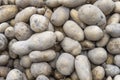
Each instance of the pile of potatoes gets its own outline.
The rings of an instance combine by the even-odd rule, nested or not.
[[[0,0],[0,80],[120,80],[120,0]]]

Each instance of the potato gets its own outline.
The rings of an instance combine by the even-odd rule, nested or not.
[[[89,61],[87,57],[83,55],[78,55],[75,60],[75,69],[78,76],[80,80],[92,80],[91,66]]]
[[[6,28],[4,33],[6,37],[11,38],[13,38],[15,36],[15,32],[13,27],[12,26],[8,26],[10,27]]]
[[[58,0],[58,3],[64,5],[62,6],[71,7],[69,8],[74,7],[80,6],[86,2],[88,0],[75,0],[77,1],[71,0]]]
[[[119,54],[120,52],[120,45],[119,47],[120,43],[120,38],[115,38],[111,39],[107,45],[107,49],[109,53],[114,54]]]
[[[34,77],[31,73],[30,69],[26,69],[25,72],[26,76],[28,79],[29,80],[34,80]]]
[[[99,66],[95,67],[92,71],[93,75],[93,79],[96,80],[103,80],[103,79],[105,76],[105,72],[103,67]]]
[[[120,1],[117,1],[116,3],[115,1],[115,5],[114,12],[119,13],[120,13],[120,8],[119,4],[120,6]]]
[[[46,17],[50,20],[53,12],[52,11],[51,9],[47,8],[44,15]]]
[[[104,33],[103,32],[98,26],[92,25],[94,26],[89,26],[84,29],[85,37],[88,39],[86,40],[96,41],[100,40],[103,36]]]
[[[52,8],[58,7],[60,4],[59,5],[58,0],[46,0],[46,2],[45,2],[47,6],[51,7]]]
[[[120,79],[120,75],[116,75],[114,78],[114,80],[119,80]]]
[[[81,42],[80,43],[82,47],[82,50],[89,50],[95,48],[95,44],[93,42],[86,40],[85,40]]]
[[[69,20],[67,21],[66,21],[65,25],[64,23],[63,29],[66,35],[69,37],[78,41],[80,41],[84,40],[84,34],[83,30],[79,27],[80,26],[73,21]]]
[[[33,6],[38,7],[42,7],[44,4],[43,0],[29,0],[30,5]]]
[[[45,62],[40,62],[42,63],[33,63],[31,66],[30,70],[33,76],[36,77],[40,75],[44,75],[49,76],[51,73],[51,68],[49,64]]]
[[[0,65],[4,65],[3,66],[7,64],[9,60],[9,55],[2,54],[4,55],[0,55]]]
[[[76,72],[73,72],[71,75],[71,80],[79,80],[78,76]]]
[[[34,51],[30,52],[29,56],[31,61],[34,62],[44,62],[53,60],[56,56],[56,54],[54,50],[46,50],[44,51]]]
[[[14,43],[13,44],[11,47],[11,49],[15,54],[20,55],[24,55],[29,53],[33,50],[45,50],[53,46],[54,46],[54,45],[56,41],[56,34],[55,36],[54,32],[49,31],[45,31],[47,32],[37,33],[33,35],[27,40],[23,41],[19,41]]]
[[[54,72],[54,77],[59,80],[59,79],[63,79],[64,77],[64,75],[63,75],[59,72],[56,70]]]
[[[74,68],[74,57],[68,53],[62,53],[59,57],[56,63],[57,70],[62,74],[65,75],[69,75],[73,72]]]
[[[113,10],[115,6],[114,2],[111,0],[99,0],[95,2],[94,5],[101,9],[102,12],[106,15],[110,14]]]
[[[32,63],[29,56],[24,56],[22,57],[21,57],[20,61],[20,65],[26,68],[29,68],[30,67]]]
[[[108,25],[111,24],[119,23],[120,19],[120,14],[116,13],[114,13],[114,14],[110,16],[107,22]]]
[[[45,31],[48,27],[49,23],[49,19],[42,15],[35,14],[31,16],[30,21],[30,25],[31,29],[35,32],[41,32]]]
[[[64,34],[63,33],[59,31],[55,31],[56,36],[57,40],[58,41],[62,41],[64,38]]]
[[[116,55],[114,58],[114,64],[118,66],[119,68],[120,66],[120,62],[119,64],[120,60],[120,55]]]
[[[108,34],[113,37],[120,37],[120,24],[118,23],[114,24],[107,25],[105,29]]]
[[[103,48],[98,47],[100,48],[95,48],[91,50],[89,50],[88,54],[88,58],[89,58],[91,62],[98,65],[104,63],[106,61],[107,57],[107,51]]]
[[[79,13],[79,16],[80,20],[89,25],[97,25],[101,27],[102,28],[106,23],[106,18],[102,11],[97,7],[93,5],[89,4],[88,4],[81,6],[78,13]],[[88,12],[89,12],[89,13],[88,14]]]
[[[50,80],[44,75],[40,75],[35,79],[38,80]]]
[[[61,45],[64,51],[70,53],[74,56],[79,55],[81,52],[82,48],[78,41],[76,41],[70,38],[66,37],[65,37],[63,41],[62,40]]]
[[[14,5],[2,5],[4,6],[0,6],[0,23],[1,23],[8,20],[13,18],[14,16],[15,18],[16,13],[17,15],[18,10],[16,6]],[[7,16],[6,17],[6,15],[7,15]]]
[[[69,8],[68,8],[61,6],[57,8],[53,13],[51,17],[51,23],[55,25],[56,26],[61,26],[68,20],[69,16],[69,12],[70,12]],[[61,14],[62,14],[62,15],[61,16]]]
[[[109,76],[105,79],[108,80],[113,80],[111,76]]]
[[[54,27],[49,21],[49,24],[47,30],[48,31],[53,31],[54,33]]]
[[[41,15],[43,15],[45,12],[45,8],[37,8],[37,13]]]
[[[4,22],[0,24],[0,32],[3,33],[8,26],[9,28],[9,24],[6,22]]]
[[[7,75],[6,80],[23,80],[22,72],[17,69],[12,69]]]
[[[37,9],[34,7],[28,7],[24,9],[18,13],[17,14],[15,17],[15,21],[16,23],[21,22],[28,22],[31,16],[37,12]]]
[[[6,49],[8,42],[7,37],[6,39],[5,35],[0,33],[0,50],[2,50]]]
[[[18,22],[20,23],[16,23],[14,28],[15,36],[18,40],[25,40],[29,38],[32,34],[32,32],[29,25],[23,22]]]
[[[30,0],[15,0],[16,5],[19,7],[24,8],[29,6],[30,4]]]
[[[84,29],[86,26],[79,18],[78,11],[74,9],[73,8],[70,12],[70,15],[73,20],[82,28]]]

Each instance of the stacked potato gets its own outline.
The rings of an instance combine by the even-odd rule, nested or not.
[[[120,0],[0,0],[0,53],[1,51],[0,58],[0,80],[120,80],[120,22]]]

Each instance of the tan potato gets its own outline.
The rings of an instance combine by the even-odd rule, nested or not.
[[[0,76],[2,77],[6,77],[10,70],[10,68],[6,67],[0,66]]]
[[[58,3],[64,5],[62,6],[71,7],[75,7],[80,6],[86,2],[88,0],[58,0]]]
[[[8,26],[9,28],[9,24],[6,22],[4,22],[0,24],[0,32],[3,33]]]
[[[37,8],[37,13],[41,15],[43,15],[45,12],[45,8]]]
[[[15,21],[16,23],[21,22],[28,22],[31,16],[37,12],[37,9],[34,7],[28,7],[24,9],[18,13],[17,14],[15,17]]]
[[[46,17],[50,20],[53,13],[51,9],[47,8],[44,15]]]
[[[78,76],[76,72],[73,72],[71,75],[71,80],[79,80]]]
[[[51,17],[51,23],[55,25],[56,26],[61,26],[68,20],[69,16],[69,10],[70,12],[69,8],[68,8],[61,6],[57,8],[53,13]],[[61,16],[61,14],[62,14],[62,15]]]
[[[59,5],[58,0],[46,0],[46,2],[45,2],[47,6],[54,8],[59,6],[60,4]]]
[[[43,0],[29,0],[30,5],[33,6],[38,7],[42,7],[44,4]]]
[[[13,38],[15,36],[15,32],[13,27],[12,26],[8,26],[10,27],[6,28],[5,33],[4,31],[5,36],[9,38]]]
[[[14,16],[15,18],[16,13],[17,15],[18,10],[16,6],[14,5],[2,5],[4,6],[0,6],[0,23],[8,20],[13,18]]]
[[[64,75],[63,75],[59,72],[56,70],[54,72],[54,77],[59,80],[59,79],[63,79],[64,77]]]
[[[120,8],[119,4],[120,6],[120,1],[117,1],[116,3],[115,1],[115,5],[114,12],[119,13],[120,13]]]
[[[87,4],[82,6],[81,6],[79,10],[79,16],[80,20],[89,25],[97,25],[101,27],[102,28],[106,23],[106,18],[102,11],[97,7],[93,5],[89,4]]]
[[[34,80],[34,77],[31,72],[30,69],[26,69],[25,71],[26,77],[30,80]]]
[[[113,10],[115,6],[114,2],[111,0],[99,0],[95,2],[94,5],[101,9],[102,12],[106,15],[110,14]]]
[[[15,0],[16,5],[19,7],[24,8],[30,5],[30,0]]]
[[[58,41],[62,41],[64,38],[64,34],[63,33],[59,31],[55,31],[56,36],[57,40]]]

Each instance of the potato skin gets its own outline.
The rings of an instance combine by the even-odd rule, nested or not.
[[[102,11],[97,7],[93,5],[89,4],[88,4],[81,6],[79,10],[79,16],[80,20],[89,25],[93,25],[104,26],[106,23],[106,18]],[[89,13],[88,14],[88,12],[89,12]]]
[[[0,23],[8,20],[13,18],[14,16],[15,18],[16,13],[17,15],[18,9],[15,5],[2,5],[4,6],[0,6]],[[6,17],[6,15],[7,15],[7,16]]]
[[[57,8],[53,13],[51,17],[51,23],[55,25],[56,26],[62,26],[65,22],[66,21],[68,20],[69,16],[69,12],[70,12],[69,8],[68,8],[61,6]],[[62,14],[62,15],[61,16],[61,14]]]

